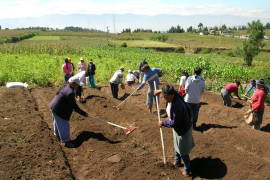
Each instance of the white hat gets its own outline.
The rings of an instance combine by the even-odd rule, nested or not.
[[[82,56],[80,59],[81,61],[84,60]]]

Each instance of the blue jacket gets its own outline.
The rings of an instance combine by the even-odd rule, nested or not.
[[[179,136],[183,135],[191,128],[192,124],[192,113],[190,108],[188,104],[184,102],[184,101],[181,96],[177,93],[175,93],[172,103],[171,109],[170,112],[170,116],[172,120],[169,120],[163,121],[162,125],[166,127],[173,128],[177,132]]]
[[[78,113],[84,116],[86,115],[86,112],[85,112],[79,108],[79,107],[76,103],[74,89],[68,84],[66,84],[58,91],[56,95],[51,102],[49,106],[50,106],[51,110],[60,117],[68,121],[73,111],[73,110]]]
[[[143,88],[147,81],[148,81],[148,86],[149,84],[150,89],[154,90],[154,81],[155,81],[157,86],[159,85],[159,81],[158,74],[160,71],[160,69],[158,68],[151,68],[149,71],[144,74],[143,81],[138,87],[137,89],[139,90]],[[157,75],[156,76],[156,77],[153,76]],[[152,78],[153,77],[155,78]]]

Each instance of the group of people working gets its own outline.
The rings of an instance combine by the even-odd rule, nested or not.
[[[265,84],[264,79],[261,79],[257,80],[251,80],[250,84],[245,94],[244,93],[244,98],[248,98],[248,94],[253,90],[253,94],[249,102],[250,103],[250,107],[254,117],[254,122],[253,120],[252,126],[254,129],[259,130],[262,123],[264,111],[265,105],[264,107],[265,100],[269,91],[269,87]],[[239,101],[241,98],[238,93],[238,90],[240,86],[240,81],[235,81],[235,83],[231,83],[222,88],[221,93],[221,95],[223,99],[223,104],[226,106],[232,106],[231,98],[231,94],[234,93],[234,95],[238,97]]]
[[[197,123],[200,106],[200,101],[202,93],[205,91],[205,81],[201,76],[202,68],[194,68],[194,74],[190,76],[187,71],[183,71],[180,80],[179,89],[175,90],[173,86],[169,85],[165,85],[160,89],[159,89],[161,73],[161,69],[157,68],[150,68],[149,64],[145,60],[140,63],[137,79],[140,83],[135,90],[139,91],[148,83],[148,88],[146,102],[149,112],[152,113],[152,106],[156,103],[156,95],[158,98],[161,93],[166,101],[166,112],[168,119],[165,121],[159,121],[158,126],[163,127],[173,128],[173,141],[175,152],[175,165],[179,168],[182,162],[185,168],[180,168],[183,176],[190,176],[191,174],[189,154],[195,145],[192,134],[192,129],[198,130]],[[87,117],[88,115],[85,111],[81,110],[76,103],[75,98],[76,93],[80,86],[83,78],[90,76],[91,62],[93,66],[93,62],[91,59],[88,68],[81,59],[78,65],[78,71],[79,73],[74,76],[68,77],[72,71],[68,71],[66,70],[73,67],[68,60],[63,66],[63,70],[65,74],[65,79],[67,83],[59,90],[50,104],[53,120],[54,134],[60,141],[65,142],[65,147],[76,147],[70,139],[69,130],[69,120],[73,110],[78,113]],[[266,95],[266,89],[263,79],[256,82],[256,90],[251,99],[251,107],[258,119],[262,119],[264,107],[262,103],[265,99]],[[113,98],[118,98],[119,85],[124,89],[123,74],[125,67],[120,67],[113,75],[109,81]],[[237,81],[226,86],[220,91],[225,105],[227,106],[231,106],[230,94],[234,92],[236,96],[240,99],[238,95],[238,88],[241,83]],[[258,120],[258,124],[254,124],[255,130],[260,127],[261,121]],[[127,81],[129,85],[134,84],[128,81],[129,80],[133,82],[135,79],[128,77]],[[255,86],[253,80],[251,86]],[[250,92],[250,88],[249,88],[246,95]],[[128,72],[131,73],[135,76],[132,71]]]

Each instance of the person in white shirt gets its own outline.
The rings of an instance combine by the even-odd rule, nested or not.
[[[113,98],[119,99],[118,98],[118,93],[119,89],[118,85],[121,84],[122,89],[124,89],[123,77],[124,67],[121,67],[120,69],[116,71],[110,80],[110,84]]]
[[[205,80],[201,77],[200,76],[202,69],[200,68],[195,68],[194,71],[195,74],[191,76],[186,80],[185,89],[186,94],[184,98],[185,102],[189,104],[192,110],[193,114],[193,128],[194,130],[198,130],[197,126],[196,128],[196,123],[197,123],[200,106],[200,102],[201,94],[204,92],[205,88]]]
[[[128,73],[126,77],[126,81],[128,85],[129,86],[130,86],[135,83],[136,79],[136,77],[133,73],[132,70],[128,70]]]
[[[185,94],[185,85],[186,81],[189,76],[188,72],[185,70],[181,72],[182,76],[180,78],[179,88],[179,92],[180,96],[184,96]]]
[[[77,66],[77,71],[79,72],[88,70],[87,69],[87,65],[82,57],[81,57],[79,62]]]
[[[75,89],[75,98],[80,102],[84,102],[85,100],[83,92],[83,88],[82,86],[83,86],[85,82],[85,78],[89,75],[89,71],[82,71],[73,76],[69,78],[68,82],[70,83],[71,82],[78,81],[79,83],[79,87]]]

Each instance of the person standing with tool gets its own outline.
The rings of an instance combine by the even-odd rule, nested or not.
[[[173,86],[168,85],[164,85],[162,90],[157,90],[153,93],[156,95],[160,94],[162,92],[167,103],[166,111],[168,116],[168,120],[164,121],[159,121],[158,126],[163,127],[173,128],[173,141],[175,153],[175,166],[180,167],[182,160],[184,165],[184,169],[179,169],[183,176],[190,176],[191,174],[190,158],[189,155],[191,151],[195,145],[192,134],[192,112],[188,104],[186,104],[178,92],[174,90]]]
[[[148,87],[146,103],[148,107],[149,112],[152,113],[152,107],[155,102],[154,94],[153,94],[155,89],[154,85],[154,81],[156,83],[156,87],[158,90],[159,82],[160,84],[159,77],[159,73],[161,73],[161,70],[158,68],[149,68],[151,67],[147,64],[145,64],[141,69],[144,74],[143,80],[139,86],[137,87],[137,91],[141,89],[145,86],[146,82],[148,82]]]
[[[49,106],[51,110],[53,122],[54,134],[60,141],[65,143],[65,147],[71,148],[75,148],[77,146],[71,141],[70,134],[70,126],[69,122],[72,112],[74,111],[78,113],[83,116],[88,117],[88,113],[87,113],[81,109],[79,107],[76,103],[75,96],[75,90],[79,87],[80,83],[81,82],[77,79],[73,79],[69,81],[69,83],[64,85],[56,94],[52,101],[51,101]]]
[[[118,98],[118,93],[119,89],[118,85],[121,84],[121,88],[124,89],[125,87],[123,81],[123,77],[124,67],[121,67],[120,69],[116,71],[110,80],[111,91],[112,93],[113,98],[119,99]]]

